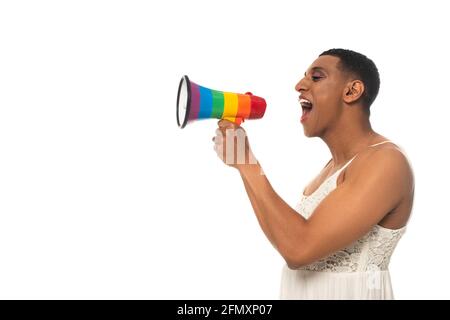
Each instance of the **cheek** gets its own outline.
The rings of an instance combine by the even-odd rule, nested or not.
[[[318,108],[317,108],[320,113],[333,113],[337,110],[334,109],[339,105],[339,101],[341,97],[341,91],[337,90],[335,85],[328,85],[328,84],[321,87],[320,86],[320,90],[317,90],[314,96],[314,101]]]
[[[335,96],[336,92],[336,90],[334,86],[332,84],[328,83],[326,84],[324,84],[319,87],[315,94],[315,98],[325,101],[327,101],[331,99]]]

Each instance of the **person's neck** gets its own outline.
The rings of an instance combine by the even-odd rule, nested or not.
[[[343,122],[325,133],[321,138],[327,145],[331,153],[333,167],[340,167],[348,161],[360,151],[374,142],[373,142],[379,135],[375,132],[374,132],[368,119],[362,119],[362,121],[348,122],[347,123]]]

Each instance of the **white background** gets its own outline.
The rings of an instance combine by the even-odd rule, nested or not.
[[[188,1],[0,1],[0,298],[78,299],[247,298],[278,299],[282,259],[260,230],[237,171],[224,165],[214,154],[212,140],[217,120],[200,121],[180,130],[175,121],[176,88],[183,73],[199,84],[218,90],[255,93],[269,102],[264,119],[245,123],[253,149],[276,191],[293,207],[305,185],[331,157],[325,144],[317,138],[309,139],[304,136],[294,86],[311,62],[324,50],[338,46],[362,52],[377,62],[382,81],[380,93],[372,108],[373,129],[397,142],[407,152],[416,174],[416,199],[408,230],[395,251],[390,266],[395,294],[398,299],[449,298],[448,247],[450,241],[448,191],[449,82],[448,15],[444,1],[366,1]]]

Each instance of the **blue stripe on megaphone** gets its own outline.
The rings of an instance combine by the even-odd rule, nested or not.
[[[210,118],[212,113],[212,108],[213,104],[212,93],[210,89],[199,86],[200,96],[200,108],[198,116],[199,119]]]

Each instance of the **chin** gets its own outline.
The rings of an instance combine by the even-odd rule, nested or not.
[[[304,135],[309,138],[314,137],[318,136],[317,135],[317,134],[312,133],[314,132],[308,131],[308,130],[304,128]]]

